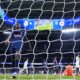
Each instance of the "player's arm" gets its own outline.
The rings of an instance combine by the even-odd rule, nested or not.
[[[6,44],[10,42],[11,35],[11,33],[5,41]]]

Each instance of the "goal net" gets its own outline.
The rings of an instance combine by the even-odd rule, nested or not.
[[[16,78],[18,80],[63,80],[70,80],[75,79],[73,80],[78,80],[78,77],[75,76],[77,75],[79,76],[80,71],[79,73],[80,54],[80,27],[80,0],[0,0],[0,79],[5,80]]]

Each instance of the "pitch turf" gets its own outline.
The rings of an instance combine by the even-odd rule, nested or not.
[[[74,76],[76,77],[72,76],[61,76],[60,78],[60,75],[53,75],[47,74],[49,75],[43,74],[44,75],[40,74],[28,75],[27,74],[17,75],[17,78],[16,79],[12,79],[11,76],[11,74],[5,74],[7,75],[1,74],[0,75],[0,80],[80,80],[80,76]]]

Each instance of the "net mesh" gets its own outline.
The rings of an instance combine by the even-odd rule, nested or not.
[[[63,76],[64,75],[65,67],[68,65],[72,65],[74,68],[74,73],[72,77],[68,77],[68,79],[72,79],[76,80],[75,63],[76,65],[75,59],[76,61],[76,54],[77,56],[80,52],[79,43],[80,45],[79,26],[80,26],[79,23],[77,25],[76,23],[79,22],[79,18],[77,18],[80,14],[80,8],[79,10],[80,5],[80,1],[78,0],[0,0],[0,7],[1,5],[0,12],[0,71],[1,75],[0,75],[3,79],[4,80],[11,79],[10,76],[11,78],[12,69],[14,68],[12,64],[12,57],[14,53],[15,55],[14,49],[12,54],[10,51],[10,44],[15,42],[10,42],[9,44],[5,44],[5,41],[8,36],[13,34],[14,30],[14,26],[15,26],[18,20],[19,24],[21,19],[27,20],[28,19],[28,23],[26,22],[25,21],[24,25],[29,27],[24,27],[24,34],[21,40],[20,40],[22,43],[20,49],[19,48],[20,55],[16,55],[19,57],[20,57],[18,61],[18,67],[14,67],[17,68],[16,75],[17,73],[17,79],[20,80],[20,79],[24,80],[28,79],[33,80],[40,80],[38,79],[48,80],[52,79],[57,80],[66,80],[67,77]],[[67,19],[67,24],[69,29],[68,30],[68,31],[63,28],[62,26],[64,26],[66,22],[64,24],[64,19]],[[23,67],[24,63],[26,60],[27,59],[28,59],[28,63],[26,63],[26,70],[23,71],[23,68],[25,69],[25,66]],[[30,21],[29,22],[30,18],[31,20],[35,19],[36,23],[35,24]],[[59,23],[61,28],[56,28],[55,30],[55,27],[59,26]],[[43,24],[42,28],[38,26],[42,24]],[[54,24],[53,23],[54,19],[56,20]],[[52,25],[54,26],[54,30],[51,26]],[[60,23],[56,22],[59,20],[60,20]],[[47,25],[44,26],[44,24],[48,24]],[[29,75],[25,76],[27,75],[25,74],[31,74]],[[49,26],[48,23],[51,23]],[[32,26],[34,26],[35,25],[34,29]],[[22,22],[21,25],[22,26],[23,26]],[[74,28],[76,28],[76,32],[75,30]],[[30,26],[30,27],[28,26],[29,24]],[[46,28],[45,26],[46,26],[48,27]],[[17,42],[19,42],[18,39]],[[55,26],[56,24],[57,26]],[[23,30],[22,28],[21,30]],[[28,69],[28,73],[27,71]],[[6,75],[3,75],[4,74]]]

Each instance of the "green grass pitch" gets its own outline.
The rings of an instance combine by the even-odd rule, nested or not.
[[[11,76],[11,74],[5,74],[7,75],[1,74],[0,75],[0,80],[80,80],[80,76],[65,76],[55,75],[51,74],[53,75],[49,74],[32,74],[34,75],[28,74],[30,75],[25,74],[17,75],[17,78],[16,79],[12,79]]]

